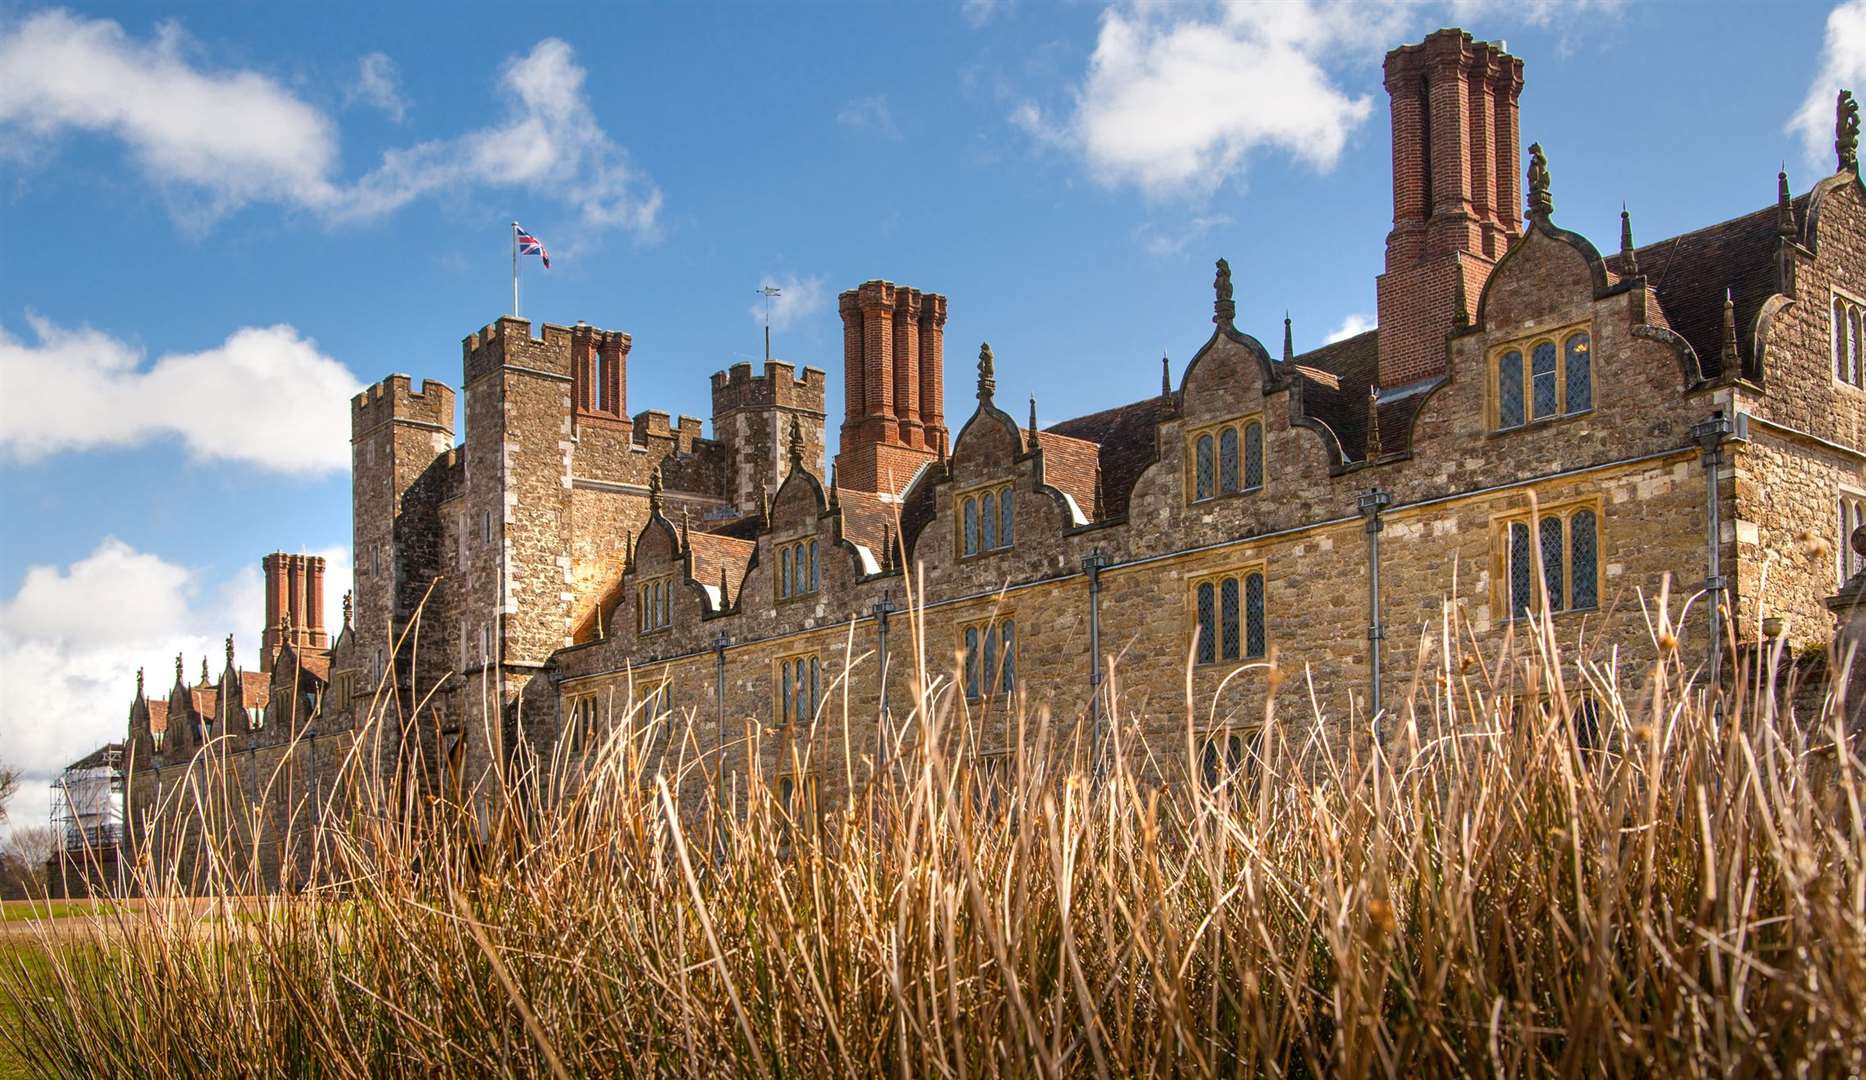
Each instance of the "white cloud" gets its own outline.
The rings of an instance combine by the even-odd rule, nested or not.
[[[435,139],[386,152],[377,168],[350,182],[339,176],[339,133],[333,120],[270,77],[251,70],[216,71],[191,60],[199,52],[172,23],[146,42],[133,39],[115,22],[56,10],[38,13],[0,31],[0,134],[40,140],[76,130],[122,139],[146,177],[172,193],[196,197],[180,216],[198,226],[249,203],[272,202],[313,212],[333,222],[377,217],[436,190],[478,186],[516,188],[570,205],[588,228],[618,226],[651,234],[662,202],[661,192],[633,169],[624,151],[599,124],[584,93],[584,73],[567,43],[549,38],[504,64],[497,87],[506,104],[497,122],[450,139]],[[403,107],[386,56],[365,57],[352,93],[394,113]]]
[[[1192,243],[1203,238],[1214,229],[1235,224],[1235,219],[1228,214],[1195,215],[1177,226],[1163,229],[1150,223],[1136,230],[1146,251],[1156,257],[1164,257],[1178,254]]]
[[[380,110],[396,123],[400,124],[406,115],[407,104],[400,90],[398,73],[393,60],[383,52],[372,52],[360,58],[357,81],[345,92],[346,104],[360,103]]]
[[[871,96],[851,100],[843,105],[836,114],[838,123],[857,130],[870,131],[889,139],[899,141],[903,136],[893,119],[886,96]]]
[[[1833,145],[1835,130],[1837,92],[1843,88],[1853,89],[1858,96],[1866,93],[1866,0],[1850,0],[1835,7],[1828,16],[1819,67],[1803,103],[1786,125],[1786,130],[1800,135],[1807,160],[1824,175],[1836,167]]]
[[[1003,10],[1012,6],[1009,0],[968,0],[961,0],[960,9],[962,17],[966,22],[975,28],[983,26]]]
[[[770,299],[770,325],[774,332],[789,329],[802,319],[824,309],[828,296],[824,281],[821,277],[813,276],[801,279],[794,275],[786,275],[781,280],[773,275],[765,275],[761,280],[761,287],[777,287],[781,292]],[[765,300],[760,296],[748,310],[754,322],[762,326],[765,318]]]
[[[50,806],[50,782],[62,767],[105,742],[123,739],[138,668],[146,670],[146,694],[161,697],[174,682],[174,658],[180,654],[188,681],[197,681],[203,657],[215,679],[223,668],[225,634],[234,633],[237,662],[249,669],[256,667],[264,606],[257,557],[230,578],[219,580],[107,537],[91,553],[67,566],[30,566],[14,596],[0,603],[0,757],[26,774],[20,795],[9,808],[10,826],[43,824]],[[352,578],[347,547],[311,552],[326,557],[326,626],[340,626],[341,596]]]
[[[363,387],[350,371],[288,325],[240,328],[217,347],[195,353],[166,354],[145,367],[140,351],[123,341],[91,328],[65,329],[28,314],[34,342],[17,338],[0,325],[0,451],[17,460],[31,461],[61,451],[136,445],[163,438],[179,438],[195,458],[239,462],[287,473],[326,473],[348,468],[349,399]]]
[[[1371,316],[1357,313],[1348,315],[1340,325],[1325,338],[1325,344],[1330,344],[1356,336],[1374,328],[1376,324]]]

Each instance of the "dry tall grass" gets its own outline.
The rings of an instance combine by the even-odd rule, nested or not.
[[[1372,752],[1342,749],[1341,728],[1270,714],[1258,764],[1218,786],[1154,782],[1193,759],[1192,736],[1145,743],[1115,694],[1110,743],[1093,770],[1084,725],[1032,718],[1014,771],[980,775],[963,752],[967,719],[933,679],[879,776],[864,757],[815,764],[864,777],[850,806],[793,817],[756,777],[726,786],[733,804],[674,805],[683,771],[712,769],[710,754],[648,755],[657,722],[619,716],[577,783],[558,772],[526,787],[487,843],[445,810],[393,825],[385,793],[362,786],[317,828],[321,884],[286,899],[221,899],[208,919],[192,905],[155,903],[110,917],[104,944],[56,951],[47,965],[7,964],[0,991],[24,1021],[0,1037],[53,1073],[72,1075],[556,1075],[773,1073],[843,1075],[1666,1073],[1859,1074],[1866,1066],[1866,795],[1832,701],[1816,716],[1787,718],[1761,679],[1712,697],[1673,654],[1639,670],[1555,652],[1552,631],[1479,657],[1450,606],[1402,707]]]

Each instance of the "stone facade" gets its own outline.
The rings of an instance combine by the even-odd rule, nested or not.
[[[268,701],[305,705],[225,742],[221,756],[295,754],[282,740],[307,726],[337,747],[372,708],[394,717],[371,730],[373,768],[402,770],[427,792],[485,805],[527,763],[575,751],[586,728],[668,710],[658,754],[719,754],[728,784],[753,771],[829,802],[917,737],[914,686],[956,706],[971,753],[1010,752],[1040,723],[1094,716],[1096,672],[1115,671],[1103,694],[1169,777],[1188,767],[1187,739],[1278,724],[1344,747],[1384,729],[1371,717],[1430,697],[1448,632],[1490,649],[1530,629],[1523,612],[1552,606],[1557,634],[1614,649],[1622,666],[1653,659],[1658,599],[1719,591],[1669,631],[1688,663],[1719,660],[1722,635],[1754,642],[1767,622],[1800,650],[1831,638],[1827,599],[1844,575],[1842,492],[1866,492],[1866,361],[1861,330],[1834,329],[1835,298],[1866,298],[1866,190],[1845,151],[1836,174],[1745,216],[1639,248],[1627,220],[1613,256],[1556,224],[1550,160],[1534,145],[1526,174],[1517,147],[1521,61],[1456,30],[1390,54],[1395,210],[1380,291],[1381,328],[1304,354],[1264,347],[1221,259],[1204,343],[1159,395],[1044,426],[999,407],[998,381],[1028,363],[980,349],[971,415],[949,437],[944,404],[944,296],[876,280],[843,293],[845,414],[835,466],[824,478],[824,372],[775,361],[714,374],[712,438],[691,418],[624,411],[628,334],[503,318],[465,340],[465,440],[454,446],[452,390],[392,376],[355,401],[356,605],[319,671],[310,647],[281,651],[294,678],[321,681],[310,699],[270,677]],[[198,768],[200,737],[241,693],[231,660],[212,701],[180,680],[165,701],[132,706],[131,738],[149,768]],[[907,595],[921,601],[917,621],[898,613]]]

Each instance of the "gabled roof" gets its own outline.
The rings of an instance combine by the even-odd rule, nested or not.
[[[688,538],[692,553],[692,576],[696,583],[709,589],[717,589],[723,571],[730,595],[727,600],[736,597],[756,546],[754,542],[712,533],[692,532]]]
[[[1094,441],[1051,431],[1039,431],[1036,436],[1043,454],[1045,482],[1069,496],[1084,517],[1092,519],[1096,508],[1096,492],[1100,478],[1100,445]]]
[[[149,698],[145,697],[144,702],[145,709],[149,719],[149,727],[152,735],[160,735],[167,729],[169,702],[165,699]]]
[[[886,537],[896,529],[896,518],[899,504],[884,499],[877,493],[854,490],[839,490],[837,496],[842,522],[842,537],[867,549],[879,564],[883,562]]]
[[[1740,357],[1753,366],[1750,346],[1751,332],[1763,304],[1777,290],[1778,207],[1774,204],[1748,214],[1634,249],[1639,269],[1656,293],[1670,328],[1688,341],[1697,353],[1704,376],[1711,380],[1723,375],[1721,368],[1722,322],[1726,287],[1734,303]],[[1809,197],[1804,195],[1792,201],[1797,222],[1805,221]],[[1624,275],[1624,260],[1617,254],[1605,260],[1610,271]]]
[[[264,708],[268,702],[270,694],[270,679],[266,673],[254,671],[241,671],[239,675],[243,708]]]
[[[1046,428],[1044,432],[1095,445],[1104,517],[1120,517],[1127,513],[1129,497],[1140,475],[1157,457],[1157,424],[1171,413],[1172,403],[1165,396],[1155,396],[1124,405],[1060,422]],[[1092,487],[1087,502],[1076,496],[1085,514],[1093,514],[1094,501]]]
[[[218,717],[217,709],[219,696],[217,687],[209,686],[195,686],[188,689],[191,706],[197,715],[208,718]]]

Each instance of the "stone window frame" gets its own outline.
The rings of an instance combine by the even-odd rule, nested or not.
[[[1838,286],[1830,286],[1826,309],[1829,326],[1827,336],[1830,348],[1828,368],[1829,376],[1835,384],[1866,392],[1866,300]],[[1847,334],[1844,345],[1836,333],[1843,326],[1838,316],[1844,308]],[[1844,361],[1851,377],[1843,377],[1840,371],[1843,362],[1842,349],[1846,350]]]
[[[1022,637],[1015,608],[997,608],[989,615],[963,620],[955,624],[955,636],[961,661],[959,690],[966,702],[976,704],[1015,694],[1020,685],[1017,653]],[[996,643],[998,654],[994,676],[984,672],[986,646],[992,642]],[[1011,645],[1008,651],[1003,648],[1005,626],[1010,628]],[[973,643],[968,643],[968,632],[974,635]]]
[[[821,588],[821,554],[818,538],[814,533],[774,542],[770,545],[775,557],[771,577],[775,599],[779,603],[787,603],[817,595]],[[809,586],[799,590],[790,572],[798,552],[803,552],[809,572]]]
[[[953,495],[954,549],[956,560],[966,561],[1000,554],[1015,548],[1015,480],[997,480],[975,485]],[[987,546],[984,540],[986,529],[983,510],[987,497],[991,498],[993,545]],[[969,503],[973,508],[975,527],[973,551],[967,551],[966,509]],[[1006,494],[1011,496],[1012,513],[1007,517],[1003,509]],[[1011,524],[1008,540],[1003,524]]]
[[[1222,791],[1252,792],[1264,774],[1261,744],[1265,733],[1265,725],[1260,721],[1214,725],[1195,732],[1197,755],[1192,763],[1199,790],[1209,794],[1216,794]],[[1218,762],[1211,761],[1212,752],[1221,739],[1224,758]],[[1226,772],[1221,776],[1214,776],[1213,764],[1227,764]]]
[[[801,719],[813,722],[824,701],[824,692],[829,681],[822,651],[814,648],[807,648],[773,657],[770,663],[771,707],[774,726],[781,730],[790,731]],[[807,715],[796,709],[791,689],[801,690],[806,687],[812,691],[813,699]],[[799,678],[804,680],[800,687]]]
[[[1260,410],[1203,424],[1188,431],[1184,438],[1184,485],[1186,503],[1193,505],[1215,502],[1221,499],[1258,494],[1265,489],[1269,472],[1267,434],[1264,413]],[[1212,438],[1212,494],[1200,496],[1198,480],[1198,445],[1205,436]],[[1237,486],[1230,490],[1224,490],[1222,438],[1228,429],[1235,431]],[[1248,482],[1250,433],[1252,427],[1256,427],[1258,444],[1258,474],[1255,485]]]
[[[1194,668],[1209,670],[1229,665],[1242,665],[1266,660],[1273,644],[1268,593],[1269,576],[1266,561],[1261,559],[1231,566],[1225,569],[1196,574],[1186,580],[1186,621],[1189,637],[1197,634],[1200,628],[1198,595],[1201,586],[1210,583],[1214,588],[1214,621],[1213,660],[1199,660],[1196,643],[1191,643]],[[1223,646],[1222,581],[1236,579],[1238,599],[1238,657],[1226,657]],[[1248,582],[1252,575],[1262,579],[1264,592],[1262,623],[1259,629],[1264,643],[1260,652],[1252,652],[1249,647]]]
[[[1598,337],[1592,316],[1585,319],[1531,332],[1491,346],[1486,353],[1485,383],[1486,387],[1486,427],[1491,435],[1506,435],[1588,415],[1596,411],[1600,381],[1594,350]],[[1567,345],[1578,332],[1587,337],[1589,398],[1586,409],[1567,411]],[[1534,373],[1533,358],[1535,347],[1547,343],[1555,349],[1556,411],[1549,416],[1533,416]],[[1501,361],[1513,351],[1520,357],[1523,392],[1523,420],[1506,427],[1502,425]]]
[[[1526,612],[1519,614],[1514,609],[1510,576],[1511,525],[1522,524],[1528,527],[1530,545],[1541,545],[1541,521],[1555,519],[1562,521],[1562,607],[1553,614],[1557,618],[1598,614],[1606,577],[1605,543],[1606,521],[1604,496],[1594,494],[1554,502],[1534,510],[1522,509],[1496,512],[1490,516],[1491,586],[1493,610],[1503,612],[1501,622],[1508,623],[1541,615],[1542,589],[1538,588],[1531,568],[1530,605]],[[1594,603],[1584,606],[1574,606],[1573,541],[1573,517],[1582,512],[1592,512],[1594,524]]]
[[[820,806],[820,789],[819,778],[814,770],[793,768],[780,771],[773,779],[772,790],[777,807],[791,822],[800,819],[800,814],[793,806],[792,797],[800,791],[804,797],[801,811],[813,817]]]
[[[673,681],[671,672],[664,671],[660,677],[652,681],[637,681],[634,686],[633,715],[637,723],[654,721],[671,715],[673,711],[672,698]]]
[[[1016,778],[1017,747],[1004,746],[989,750],[974,749],[970,753],[971,800],[974,810],[996,809],[1002,801],[1012,794]]]
[[[564,726],[558,741],[566,751],[573,752],[587,744],[590,735],[594,732],[600,691],[593,690],[585,692],[566,695],[563,708]]]
[[[1836,548],[1836,585],[1842,585],[1866,565],[1866,559],[1853,550],[1851,539],[1854,529],[1866,524],[1866,489],[1843,484],[1838,487],[1836,502],[1836,521],[1839,525]]]
[[[637,584],[635,593],[638,637],[664,633],[671,629],[673,595],[675,591],[676,575],[671,572],[640,580]]]

